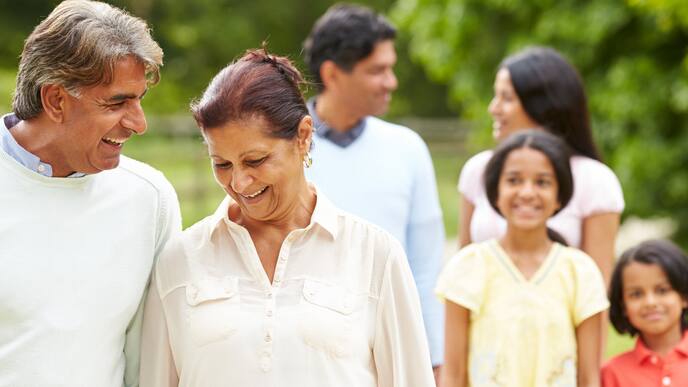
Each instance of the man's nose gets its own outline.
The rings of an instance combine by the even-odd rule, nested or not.
[[[141,101],[137,99],[137,100],[128,102],[131,104],[128,111],[122,119],[121,124],[126,128],[132,131],[137,134],[141,135],[145,132],[147,128],[147,124],[141,103]]]

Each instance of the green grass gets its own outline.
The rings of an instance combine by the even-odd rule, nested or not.
[[[162,171],[175,188],[179,197],[183,220],[183,224],[185,228],[195,223],[204,217],[212,213],[225,195],[214,179],[205,147],[200,136],[192,138],[184,137],[166,137],[149,135],[132,139],[126,145],[124,153],[128,156],[147,163]]]
[[[633,348],[635,344],[635,338],[631,338],[630,336],[626,335],[621,336],[615,331],[610,324],[609,331],[607,341],[607,347],[605,352],[605,356],[607,359],[613,356],[618,354],[629,350]]]

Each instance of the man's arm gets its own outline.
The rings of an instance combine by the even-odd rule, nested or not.
[[[422,146],[416,154],[414,184],[407,233],[406,248],[410,267],[418,289],[433,367],[443,364],[444,346],[444,308],[434,295],[434,289],[438,274],[441,267],[445,240],[444,228],[433,165],[427,146],[419,139]]]
[[[156,232],[156,242],[153,265],[156,264],[160,254],[168,241],[173,235],[181,231],[181,211],[176,193],[170,183],[161,175],[160,194]],[[149,290],[150,280],[146,286],[136,313],[127,328],[124,347],[125,362],[124,385],[127,387],[139,387],[140,356],[142,324],[144,309],[144,301]]]

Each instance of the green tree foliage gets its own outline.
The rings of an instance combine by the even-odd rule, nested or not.
[[[335,0],[292,0],[288,1],[266,0],[241,1],[237,0],[200,0],[188,1],[166,0],[105,0],[110,3],[146,20],[152,28],[154,36],[165,52],[165,64],[162,70],[162,82],[150,91],[144,103],[148,112],[162,114],[186,111],[191,100],[199,95],[215,73],[249,48],[260,47],[263,41],[267,41],[270,52],[289,56],[296,61],[300,69],[305,70],[301,57],[301,45],[316,20]],[[50,12],[59,1],[55,0],[27,0],[20,6],[13,0],[0,0],[4,12],[0,14],[0,96],[0,108],[8,109],[11,89],[6,86],[12,84],[23,42],[36,24]],[[399,62],[397,69],[401,87],[393,103],[391,115],[448,115],[444,86],[432,84],[423,76],[418,76],[422,71],[412,64],[405,52],[405,41],[403,36],[398,40]],[[392,5],[392,0],[366,0],[365,5],[382,12]]]
[[[398,0],[392,14],[395,20],[411,35],[410,52],[434,80],[449,83],[451,101],[462,108],[465,116],[484,128],[474,142],[483,146],[487,145],[489,119],[486,108],[492,95],[492,86],[496,68],[503,57],[531,44],[549,45],[563,52],[579,69],[586,83],[596,138],[606,156],[605,160],[616,172],[622,183],[627,203],[626,213],[644,217],[669,216],[679,222],[676,240],[688,247],[688,28],[688,3],[684,0],[597,0],[593,1],[553,0]]]

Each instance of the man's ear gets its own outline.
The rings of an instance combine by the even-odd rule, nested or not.
[[[297,142],[300,153],[305,155],[311,148],[312,138],[314,128],[313,125],[313,121],[310,115],[305,115],[301,120],[298,127],[297,132]]]
[[[338,80],[341,78],[342,70],[338,67],[334,61],[330,60],[326,60],[321,64],[320,69],[320,77],[322,81],[324,89],[336,89]]]
[[[64,120],[64,111],[66,100],[68,93],[64,87],[60,85],[47,84],[42,86],[41,85],[40,93],[43,110],[48,118],[57,123],[62,123]]]

